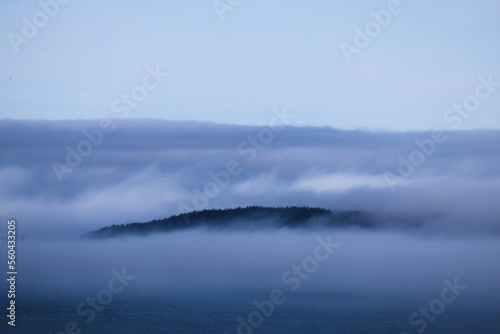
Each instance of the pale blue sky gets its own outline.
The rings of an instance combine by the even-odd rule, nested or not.
[[[391,23],[348,63],[339,48],[341,42],[353,44],[356,26],[363,28],[372,18],[369,12],[386,9],[388,1],[243,1],[220,20],[211,0],[171,1],[71,1],[60,8],[27,44],[20,44],[16,54],[7,36],[11,32],[22,36],[23,16],[33,22],[33,16],[42,9],[37,1],[24,0],[13,3],[3,2],[0,6],[0,117],[23,119],[88,119],[118,117],[110,108],[112,102],[142,82],[148,67],[160,63],[170,75],[128,114],[129,118],[154,118],[259,125],[268,124],[274,107],[285,107],[296,115],[294,125],[325,125],[343,129],[356,128],[399,131],[444,128],[450,127],[443,120],[444,111],[473,93],[479,82],[477,77],[491,75],[500,82],[500,20],[500,1],[401,1],[402,12],[392,16]],[[500,88],[461,124],[460,129],[481,128],[500,128]]]

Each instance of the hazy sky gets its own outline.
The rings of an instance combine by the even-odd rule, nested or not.
[[[4,1],[0,4],[0,98],[2,118],[37,119],[81,119],[118,117],[111,104],[123,94],[130,94],[157,65],[169,75],[151,90],[126,117],[133,118],[157,118],[175,120],[206,120],[222,123],[261,125],[267,123],[270,110],[277,106],[286,106],[297,114],[295,125],[325,125],[345,129],[360,128],[397,130],[414,130],[444,128],[443,115],[447,109],[474,93],[481,77],[500,81],[499,47],[500,25],[498,18],[500,3],[496,1],[401,1],[379,32],[373,29],[371,41],[357,50],[347,61],[340,48],[342,42],[355,46],[356,27],[377,29],[371,11],[388,10],[388,1],[242,1],[231,10],[217,13],[212,0],[172,1],[74,1],[46,8],[53,16],[41,13],[42,7],[37,1],[24,0],[11,3]],[[500,128],[498,109],[500,92],[484,100],[473,114],[461,125],[461,129],[482,128]],[[35,32],[28,27],[34,22],[40,25]]]

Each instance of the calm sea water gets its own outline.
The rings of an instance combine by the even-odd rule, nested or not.
[[[120,333],[199,333],[238,333],[238,316],[245,319],[256,309],[252,303],[253,297],[240,297],[223,300],[214,300],[194,298],[117,298],[96,315],[94,320],[87,324],[84,317],[77,315],[76,306],[86,299],[57,299],[51,298],[18,300],[16,327],[7,326],[4,318],[0,327],[0,333],[64,333],[66,323],[75,322],[78,327],[69,333],[93,333],[97,334]],[[333,305],[313,302],[308,299],[297,298],[277,307],[269,317],[264,317],[261,325],[255,328],[240,328],[240,333],[372,333],[391,333],[398,334],[403,331],[416,334],[419,327],[411,326],[408,322],[408,317],[415,309],[365,307],[352,305],[344,307],[340,304]],[[424,333],[455,334],[500,333],[500,312],[447,310],[434,321],[430,323]]]

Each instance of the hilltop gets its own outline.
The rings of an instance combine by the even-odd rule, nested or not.
[[[197,227],[202,227],[220,229],[227,229],[232,228],[236,229],[289,228],[338,227],[345,227],[354,226],[364,228],[376,227],[375,220],[372,214],[361,211],[340,211],[321,208],[303,207],[272,207],[250,206],[226,209],[210,209],[170,216],[172,217],[146,222],[138,222],[104,227],[95,231],[88,232],[84,237],[89,238],[109,238],[128,235],[146,235],[154,233],[189,229]]]

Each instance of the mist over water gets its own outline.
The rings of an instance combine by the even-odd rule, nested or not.
[[[365,305],[405,306],[428,302],[440,294],[445,279],[453,282],[454,278],[468,287],[461,298],[461,307],[497,309],[500,292],[497,287],[500,269],[495,260],[500,256],[500,239],[496,236],[487,237],[443,236],[426,237],[409,233],[386,231],[342,230],[298,231],[282,230],[260,232],[212,231],[199,229],[140,237],[129,237],[98,241],[81,240],[68,242],[28,241],[19,244],[21,259],[18,270],[24,274],[19,277],[20,296],[56,298],[75,296],[94,295],[101,289],[106,288],[113,269],[119,272],[124,268],[126,274],[135,277],[124,290],[123,295],[144,298],[173,297],[196,298],[221,298],[244,292],[258,296],[280,288],[290,296],[314,294],[332,305]],[[317,268],[303,261],[314,256],[314,251],[318,244],[318,238],[341,244],[324,262],[317,261]],[[308,273],[302,269],[305,279],[290,271],[283,279],[283,274],[294,265],[307,266],[314,271]]]

